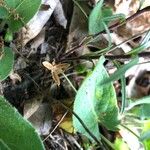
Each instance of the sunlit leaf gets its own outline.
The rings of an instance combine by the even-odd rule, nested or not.
[[[108,78],[108,75],[106,70],[103,65],[104,61],[104,57],[101,57],[97,64],[97,65],[92,73],[85,80],[78,91],[75,100],[74,107],[74,111],[81,119],[85,124],[90,131],[99,139],[100,139],[100,135],[98,125],[99,123],[106,127],[108,129],[112,130],[116,130],[119,123],[119,119],[117,103],[115,91],[113,85],[110,83],[106,85],[100,86],[100,84],[103,80]],[[85,135],[89,138],[92,139],[75,116],[73,116],[73,123],[75,130]]]

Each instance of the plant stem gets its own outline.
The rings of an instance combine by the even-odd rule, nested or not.
[[[123,114],[125,109],[126,103],[126,80],[124,74],[123,74],[120,79],[121,79],[121,89],[122,97],[121,110],[120,109],[121,116]],[[118,70],[120,66],[121,66],[119,62],[115,61],[113,61],[117,68]]]
[[[73,57],[62,59],[61,62],[68,60],[66,61],[80,60],[81,59],[82,60],[97,59],[103,54],[98,54],[96,55],[84,55],[76,57]],[[104,55],[106,59],[111,60],[127,60],[132,59],[133,56],[129,54],[123,54],[125,55],[121,54],[123,55]],[[138,57],[142,57],[146,58],[150,57],[150,52],[142,52],[138,54],[137,53]]]
[[[76,94],[77,92],[77,91],[67,76],[62,72],[62,74],[64,77],[68,82],[72,88],[75,92]]]
[[[110,147],[114,150],[115,150],[115,148],[113,144],[106,138],[101,134],[101,137],[104,142]]]
[[[122,124],[120,124],[120,125],[131,133],[136,137],[139,139],[140,139],[140,137],[130,129],[126,126]]]
[[[76,0],[73,0],[73,1],[78,7],[85,16],[87,20],[88,18],[88,17],[86,13]]]
[[[150,6],[146,7],[141,10],[138,10],[137,13],[136,13],[129,17],[123,22],[119,23],[121,22],[119,22],[107,28],[111,31],[112,31],[125,24],[128,22],[134,21],[133,20],[141,15],[146,12],[150,11]],[[83,43],[80,43],[80,44],[74,47],[65,54],[64,55],[61,59],[62,60],[63,60],[68,56],[78,49],[83,46]],[[94,35],[88,35],[84,38],[93,37],[94,38],[98,36],[103,33],[106,33],[105,29],[104,31],[102,31]],[[75,0],[74,1],[75,3]],[[114,51],[114,48],[113,49]]]
[[[150,6],[149,6],[147,7],[146,7],[142,9],[137,11],[136,13],[129,17],[124,21],[120,23],[121,22],[118,22],[113,25],[107,28],[111,31],[114,30],[123,25],[127,23],[127,22],[131,22],[132,21],[144,13],[150,11]],[[102,31],[98,33],[93,36],[96,36],[100,34],[104,33],[107,31]]]
[[[62,106],[75,116],[81,124],[85,130],[91,137],[98,145],[102,146],[101,140],[100,142],[95,136],[88,128],[79,116],[71,109],[61,102],[62,101],[57,100]]]
[[[125,109],[126,103],[126,80],[124,74],[121,78],[121,89],[122,97],[122,101],[120,113],[123,114]]]

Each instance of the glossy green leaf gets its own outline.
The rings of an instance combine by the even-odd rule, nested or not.
[[[101,83],[101,85],[104,85],[119,79],[120,77],[121,79],[121,76],[125,74],[126,71],[138,63],[139,59],[137,56],[136,58],[135,58],[128,63],[122,66],[108,78],[103,80]]]
[[[41,0],[5,0],[4,3],[0,8],[0,14],[2,11],[3,15],[6,10],[7,12],[7,14],[5,16],[6,22],[8,23],[9,27],[13,32],[18,30],[18,29],[22,27],[32,18],[39,8],[41,3]],[[5,5],[5,8],[4,6]],[[11,11],[8,11],[9,10]]]
[[[11,71],[13,67],[14,59],[14,55],[11,48],[7,47],[4,47],[3,51],[1,48],[0,53],[0,81],[6,79]]]
[[[100,86],[100,84],[103,80],[108,78],[108,74],[106,70],[103,65],[104,59],[104,57],[101,57],[98,62],[97,65],[94,70],[85,80],[78,91],[75,99],[74,106],[74,111],[81,119],[85,124],[90,131],[99,139],[100,139],[100,135],[98,125],[99,123],[106,127],[108,129],[112,130],[116,130],[119,123],[119,119],[117,102],[116,97],[115,91],[113,85],[110,83],[106,85],[102,86]],[[81,133],[85,135],[89,138],[92,139],[75,116],[73,116],[73,124],[76,131]]]
[[[38,135],[35,131],[35,130],[28,121],[24,120],[22,116],[18,113],[16,109],[11,106],[4,98],[0,96],[0,139],[12,150],[22,150],[20,149],[29,150],[44,150],[44,147]]]

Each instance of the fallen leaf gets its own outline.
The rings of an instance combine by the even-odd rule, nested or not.
[[[58,75],[64,72],[70,65],[66,63],[64,63],[60,64],[62,63],[56,64],[55,63],[53,60],[52,64],[47,61],[45,61],[42,63],[44,66],[45,67],[49,70],[51,71],[52,77],[55,82],[59,87],[60,83],[60,80]]]

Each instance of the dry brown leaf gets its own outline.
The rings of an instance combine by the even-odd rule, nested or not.
[[[50,5],[50,9],[49,9],[45,11],[38,10],[40,11],[35,14],[35,16],[27,23],[27,27],[23,27],[21,31],[20,35],[18,39],[18,42],[21,42],[21,46],[25,46],[28,42],[39,34],[43,27],[49,19],[57,5],[57,3],[60,1],[58,0],[42,0],[42,4],[49,5]]]
[[[60,84],[60,80],[58,75],[64,72],[70,65],[66,63],[55,64],[54,60],[52,63],[52,64],[47,61],[45,61],[42,63],[44,66],[45,67],[49,70],[51,71],[52,77],[55,82],[59,87]]]
[[[138,34],[147,30],[150,29],[150,12],[146,12],[144,13],[130,22],[127,22],[126,25],[122,26],[118,28],[118,32],[117,33],[122,36],[129,38],[131,36]],[[140,1],[138,0],[116,0],[115,3],[115,13],[124,13],[126,17],[126,18],[136,13],[140,6]],[[147,7],[145,6],[150,6],[150,3],[146,2],[148,1],[146,0],[144,3],[142,8]]]
[[[51,108],[51,107],[49,103],[41,103],[39,106],[39,107],[32,116],[28,119],[32,124],[35,128],[37,132],[41,135],[48,135],[51,128],[52,122],[51,117],[52,119]]]
[[[28,119],[29,118],[36,112],[40,105],[43,99],[43,95],[39,95],[41,96],[28,100],[30,101],[26,101],[24,104],[24,118]]]

